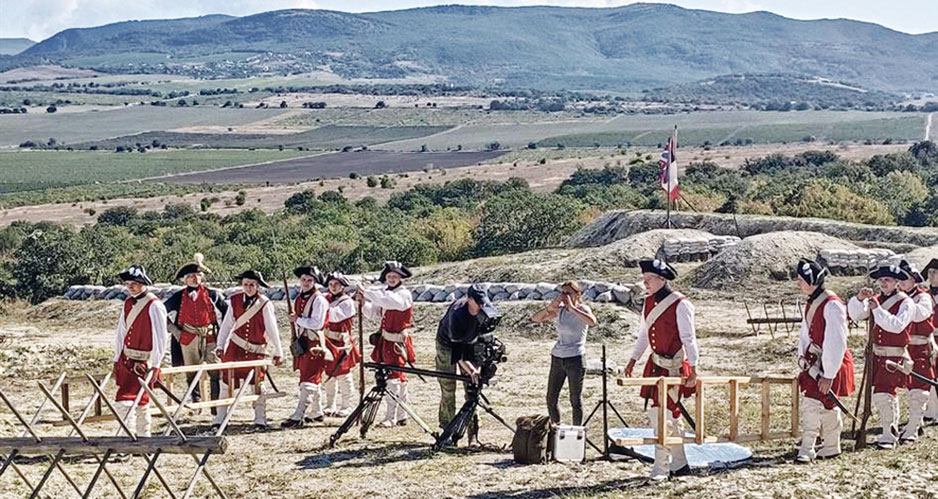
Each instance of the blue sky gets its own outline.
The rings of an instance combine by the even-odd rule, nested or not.
[[[144,19],[186,17],[217,13],[240,15],[287,8],[316,8],[360,12],[387,10],[452,3],[512,6],[544,4],[585,7],[613,7],[636,2],[624,0],[465,0],[461,1],[419,0],[127,0],[0,0],[0,37],[27,37],[38,41],[69,27],[87,27],[132,19]],[[735,13],[763,10],[798,19],[847,18],[877,23],[899,31],[917,33],[938,31],[938,0],[673,0],[669,2],[685,7]]]

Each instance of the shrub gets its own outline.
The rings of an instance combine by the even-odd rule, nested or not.
[[[476,253],[480,255],[493,255],[519,252],[532,249],[558,245],[583,224],[580,214],[582,207],[578,202],[562,196],[551,194],[538,194],[528,191],[511,191],[489,200],[485,203],[480,222],[475,232],[477,242]]]

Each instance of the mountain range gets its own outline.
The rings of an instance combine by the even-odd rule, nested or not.
[[[25,50],[35,44],[35,42],[27,38],[0,38],[0,54],[9,55],[15,55]]]
[[[53,63],[112,72],[169,72],[204,77],[225,77],[329,71],[348,78],[413,78],[489,87],[622,91],[628,92],[701,80],[719,75],[749,73],[788,73],[856,83],[870,89],[894,92],[937,91],[938,82],[938,32],[915,35],[898,32],[879,25],[844,19],[802,21],[764,12],[733,14],[683,8],[666,4],[633,4],[616,8],[442,6],[370,13],[350,13],[321,10],[280,10],[242,17],[215,15],[193,18],[121,22],[98,27],[64,30],[18,54],[0,57],[0,70],[43,63]]]

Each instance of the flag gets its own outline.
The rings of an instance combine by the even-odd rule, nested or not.
[[[674,131],[668,141],[665,149],[662,153],[659,163],[661,170],[661,184],[671,202],[678,199],[680,195],[678,180],[677,160],[675,152],[677,147],[676,134],[676,126]]]

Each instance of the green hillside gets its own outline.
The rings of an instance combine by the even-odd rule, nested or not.
[[[37,43],[27,38],[0,38],[0,54],[5,55],[12,55],[17,54],[25,50]]]
[[[185,19],[123,22],[94,28],[65,30],[13,57],[0,59],[0,69],[46,61],[77,65],[112,72],[171,72],[210,77],[235,77],[315,71],[327,68],[344,77],[391,78],[410,76],[436,76],[458,84],[519,87],[633,91],[694,81],[725,74],[754,73],[796,73],[854,82],[867,88],[891,91],[935,90],[938,86],[938,58],[927,56],[938,44],[938,33],[908,35],[873,24],[847,20],[799,21],[764,12],[728,14],[657,4],[635,4],[617,8],[499,7],[446,6],[360,14],[318,10],[282,10],[243,17],[211,16]]]

